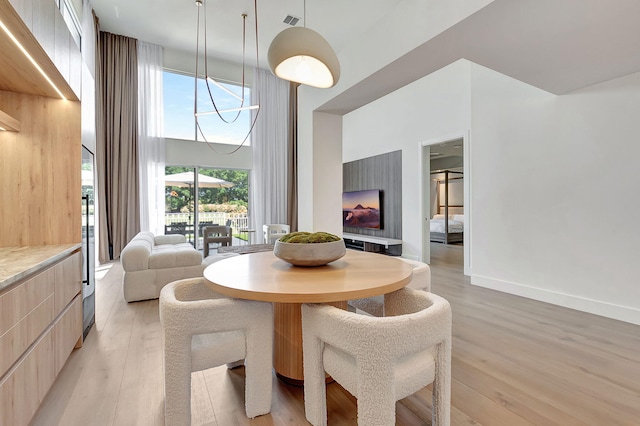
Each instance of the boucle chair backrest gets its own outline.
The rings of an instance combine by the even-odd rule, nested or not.
[[[162,324],[174,328],[181,328],[184,333],[192,335],[205,333],[222,332],[230,330],[245,328],[254,324],[257,315],[261,312],[272,311],[271,304],[253,301],[229,298],[212,290],[205,285],[203,278],[191,278],[173,282],[162,288],[160,295],[160,319]],[[250,313],[255,310],[256,315]]]
[[[373,348],[399,353],[430,347],[451,337],[451,312],[449,304],[445,299],[432,293],[405,288],[385,295],[385,317],[361,315],[327,305],[309,305],[319,312],[313,318],[322,318],[320,322],[307,323],[303,327],[312,326],[325,342],[348,348],[348,353],[367,355]],[[409,336],[423,336],[422,341]],[[309,308],[303,305],[303,309],[309,312]],[[378,342],[379,348],[372,340]]]
[[[385,317],[376,317],[361,315],[326,305],[303,305],[302,309],[305,383],[305,409],[307,419],[314,425],[326,425],[326,392],[324,383],[325,371],[357,398],[358,425],[395,425],[395,401],[406,397],[433,382],[433,425],[449,425],[450,414],[451,308],[446,300],[433,293],[406,288],[385,295]]]
[[[413,273],[411,282],[406,286],[418,290],[431,291],[431,274],[429,265],[423,262],[415,260],[400,257],[399,259],[403,261],[412,265],[413,269]]]

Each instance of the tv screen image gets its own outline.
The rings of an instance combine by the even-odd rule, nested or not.
[[[343,226],[348,227],[357,227],[377,229],[381,229],[380,190],[365,190],[361,191],[343,192]]]

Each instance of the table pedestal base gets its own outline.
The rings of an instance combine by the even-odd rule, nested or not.
[[[304,381],[303,362],[302,331],[301,310],[301,304],[295,303],[273,303],[274,311],[274,368],[278,377],[287,383],[302,386]],[[329,304],[343,309],[347,309],[347,301],[330,303]],[[332,381],[329,377],[328,381]]]

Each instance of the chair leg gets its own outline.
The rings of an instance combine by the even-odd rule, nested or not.
[[[384,367],[378,364],[379,368],[371,370],[370,367],[366,370],[359,368],[358,376],[358,383],[359,383],[357,399],[358,426],[394,426],[396,423],[396,402],[394,389],[393,370],[390,363],[385,363]],[[357,363],[361,366],[365,363]]]
[[[432,415],[432,424],[435,426],[450,426],[451,378],[451,365],[450,361],[451,355],[451,344],[449,340],[440,344],[436,347],[435,360],[435,377],[433,387],[433,399],[432,404],[433,408]]]
[[[268,414],[271,408],[273,379],[272,374],[272,362],[271,351],[268,355],[265,351],[260,357],[253,357],[247,356],[245,364],[245,409],[247,417],[251,419],[261,415]]]
[[[273,354],[273,343],[271,327],[274,321],[271,316],[269,320],[264,322],[262,327],[254,328],[253,332],[247,332],[247,350],[245,362],[245,409],[247,417],[252,418],[269,413],[271,408],[273,378],[272,374],[273,366],[272,352]],[[271,336],[266,339],[265,336]]]
[[[165,333],[164,338],[164,362],[165,408],[165,426],[171,426],[188,425],[191,421],[191,413],[190,409],[191,399],[191,336],[184,336],[184,333]]]
[[[303,335],[304,373],[304,394],[305,414],[308,421],[315,426],[327,426],[326,391],[325,374],[322,359],[323,344],[320,339],[308,333]]]

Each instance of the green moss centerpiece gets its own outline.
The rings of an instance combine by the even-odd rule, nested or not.
[[[274,248],[274,255],[287,262],[297,266],[321,266],[336,260],[344,256],[346,252],[345,244],[343,239],[335,235],[324,232],[317,232],[313,233],[305,232],[294,232],[282,236],[276,242]]]

